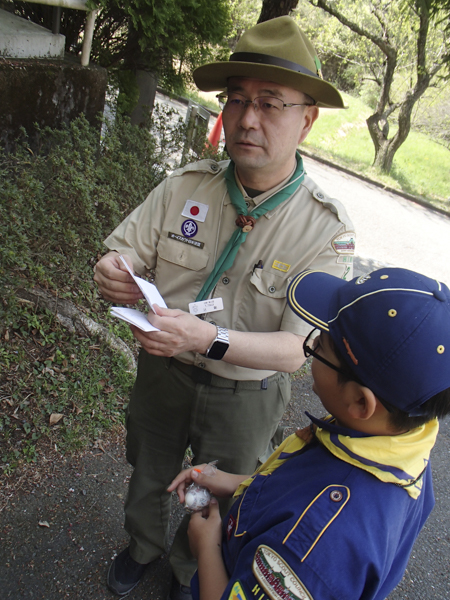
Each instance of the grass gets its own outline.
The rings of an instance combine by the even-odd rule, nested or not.
[[[125,404],[133,382],[133,375],[127,371],[124,357],[97,342],[95,338],[81,337],[77,334],[69,334],[49,311],[37,312],[29,304],[12,301],[15,305],[13,310],[2,311],[5,318],[9,317],[0,348],[0,371],[4,374],[0,387],[1,410],[0,415],[1,448],[0,463],[5,475],[13,473],[19,464],[35,462],[40,454],[45,455],[49,450],[60,453],[72,452],[99,441],[104,432],[123,425]],[[122,326],[122,337],[130,337],[129,331]]]
[[[390,176],[381,174],[372,167],[374,149],[365,121],[372,111],[362,101],[344,94],[348,109],[337,111],[322,109],[320,117],[303,145],[311,152],[339,163],[350,169],[363,174],[388,186],[423,198],[433,204],[449,209],[450,189],[449,177],[450,171],[450,150],[432,140],[423,134],[412,131],[395,156],[392,170]],[[391,135],[395,132],[391,130]]]

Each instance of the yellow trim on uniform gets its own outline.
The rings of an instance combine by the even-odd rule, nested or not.
[[[303,562],[318,542],[319,540],[331,524],[337,517],[343,509],[347,503],[350,497],[350,490],[347,486],[337,485],[330,485],[323,489],[311,502],[305,509],[295,524],[284,539],[282,543],[284,544],[288,539],[293,532],[297,527],[304,516],[316,501],[325,493],[331,488],[335,489],[340,488],[347,490],[348,494],[346,500],[342,504],[339,509],[334,515],[333,517],[322,530],[319,534],[316,539],[310,547],[308,551],[300,561]]]

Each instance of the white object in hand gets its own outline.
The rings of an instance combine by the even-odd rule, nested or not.
[[[211,497],[209,491],[205,488],[196,484],[191,484],[187,489],[185,496],[185,508],[190,512],[195,512],[201,510],[209,505]]]

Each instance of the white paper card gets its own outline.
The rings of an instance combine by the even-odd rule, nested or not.
[[[130,274],[142,292],[151,309],[154,312],[152,305],[155,304],[163,308],[167,308],[166,304],[155,285],[139,277],[135,276],[129,267],[122,255],[120,255],[120,258]]]
[[[111,307],[110,314],[130,324],[134,325],[145,332],[156,331],[161,331],[152,325],[148,320],[146,314],[136,309],[124,307]],[[122,255],[120,255],[120,258],[130,274],[142,292],[151,310],[155,312],[152,305],[155,304],[163,308],[167,308],[166,304],[155,285],[141,278],[134,275]]]
[[[148,320],[145,314],[136,309],[133,309],[125,307],[111,307],[110,314],[130,324],[134,325],[145,332],[155,331],[159,331],[159,329],[153,326]]]
[[[216,311],[223,310],[223,302],[222,298],[212,298],[207,300],[189,303],[189,312],[195,315],[199,314],[203,314]]]

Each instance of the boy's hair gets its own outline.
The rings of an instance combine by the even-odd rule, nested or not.
[[[420,406],[423,410],[424,414],[420,416],[409,416],[407,413],[396,407],[391,405],[387,408],[389,413],[389,423],[394,430],[399,432],[412,429],[423,425],[434,418],[440,419],[450,413],[450,387],[432,397]],[[337,358],[342,372],[337,372],[339,385],[343,385],[348,382],[358,379],[344,360],[330,335],[329,340],[330,346]],[[386,407],[385,401],[377,396],[377,399]]]

